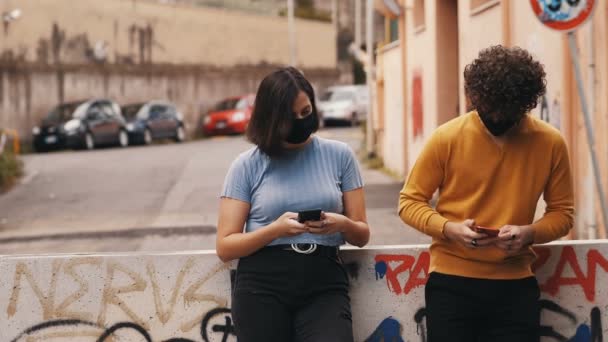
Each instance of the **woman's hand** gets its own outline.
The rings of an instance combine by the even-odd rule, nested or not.
[[[327,213],[323,212],[321,215],[321,221],[309,221],[305,222],[306,227],[310,233],[314,234],[325,235],[329,235],[339,233],[346,233],[351,225],[351,220],[345,216],[340,214],[332,213]]]
[[[277,233],[277,237],[291,237],[299,235],[308,232],[308,227],[304,224],[297,221],[298,215],[297,213],[290,212],[286,212],[275,221],[271,225],[272,229]]]

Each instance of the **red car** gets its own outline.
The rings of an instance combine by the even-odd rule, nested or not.
[[[241,134],[245,132],[251,116],[255,97],[256,96],[251,94],[225,99],[221,101],[204,117],[202,130],[205,135],[230,134]]]

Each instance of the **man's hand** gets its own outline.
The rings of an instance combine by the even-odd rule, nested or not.
[[[525,226],[505,225],[500,230],[496,244],[496,246],[506,251],[508,255],[514,255],[519,253],[533,244],[534,240],[534,229],[529,225]]]
[[[461,223],[449,222],[445,224],[443,232],[445,237],[449,240],[457,242],[468,248],[472,249],[486,247],[494,244],[497,242],[497,238],[491,238],[484,234],[477,233],[471,229],[475,224],[475,220],[469,219]]]

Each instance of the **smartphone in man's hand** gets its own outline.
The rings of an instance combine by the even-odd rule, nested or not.
[[[481,234],[485,234],[491,237],[497,237],[499,233],[499,229],[480,226],[474,226],[473,229],[476,232]]]

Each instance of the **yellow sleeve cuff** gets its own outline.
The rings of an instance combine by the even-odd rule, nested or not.
[[[425,233],[437,239],[445,239],[443,232],[445,224],[450,220],[444,217],[439,214],[434,214],[429,218],[426,229]]]

